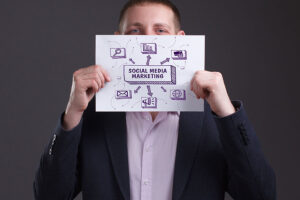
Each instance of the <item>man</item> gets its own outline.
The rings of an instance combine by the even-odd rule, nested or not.
[[[43,154],[34,184],[35,199],[73,199],[81,190],[84,200],[98,199],[155,200],[203,199],[216,200],[224,199],[226,190],[234,199],[269,200],[276,198],[275,185],[275,175],[263,156],[253,129],[248,120],[241,102],[235,101],[231,102],[226,91],[222,76],[219,72],[197,71],[191,79],[191,89],[197,97],[206,99],[205,112],[195,112],[107,113],[96,113],[93,99],[96,92],[101,92],[101,88],[105,87],[105,82],[111,81],[109,74],[100,66],[90,66],[76,71],[73,75],[73,82],[69,101],[65,111],[58,123],[53,138]],[[115,34],[160,35],[185,35],[184,31],[180,29],[180,16],[176,7],[170,2],[166,0],[134,0],[128,2],[121,11],[119,29]]]

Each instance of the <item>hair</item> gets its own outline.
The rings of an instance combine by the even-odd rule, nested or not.
[[[169,8],[173,11],[175,20],[174,18],[175,27],[179,29],[180,29],[181,25],[181,17],[180,13],[178,9],[171,1],[167,0],[129,0],[123,7],[120,13],[119,20],[119,29],[120,31],[120,26],[123,20],[125,14],[128,9],[132,7],[137,5],[152,4],[160,4],[165,6]]]

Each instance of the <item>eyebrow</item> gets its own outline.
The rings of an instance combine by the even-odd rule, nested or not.
[[[129,24],[126,28],[126,29],[133,26],[139,27],[143,27],[143,24],[138,22],[134,22],[136,23]],[[165,27],[170,29],[170,26],[167,24],[161,23],[157,23],[152,26],[157,27]]]
[[[171,27],[167,24],[162,23],[161,23],[154,24],[154,27],[164,27],[169,28]]]
[[[134,22],[136,23],[129,24],[126,28],[133,26],[136,26],[140,27],[144,26],[140,23],[138,22]]]

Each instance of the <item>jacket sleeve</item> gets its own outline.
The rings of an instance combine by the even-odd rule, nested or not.
[[[257,137],[253,128],[249,122],[242,104],[240,101],[232,101],[237,110],[237,112],[229,116],[222,118],[215,116],[215,120],[219,131],[220,137],[228,167],[228,178],[227,189],[229,194],[236,200],[276,200],[276,188],[275,173],[265,159]]]
[[[38,170],[37,170],[33,186],[34,188],[34,196],[36,200],[69,200],[75,198],[80,191],[80,182],[78,172],[78,161],[77,163],[79,145],[80,141],[82,124],[82,119],[76,127],[69,131],[65,131],[61,125],[63,114],[61,118],[58,122],[50,142],[47,146],[43,154],[42,154]]]

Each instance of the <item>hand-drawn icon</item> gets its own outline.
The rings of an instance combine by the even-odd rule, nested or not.
[[[141,53],[144,54],[157,54],[157,44],[155,43],[141,43]]]
[[[171,54],[173,60],[187,60],[187,51],[185,50],[173,50],[172,49]]]
[[[133,64],[135,64],[134,60],[131,58],[128,60]]]
[[[170,98],[173,100],[186,100],[186,91],[184,90],[176,89],[172,89],[174,90],[170,90]]]
[[[126,49],[124,48],[110,48],[110,56],[114,59],[126,58]]]
[[[138,86],[134,91],[135,94],[138,93],[138,92],[141,88],[141,86]]]
[[[155,97],[142,97],[141,100],[141,104],[142,108],[157,108],[157,98]]]
[[[163,92],[167,92],[167,91],[162,85],[161,88],[163,91]]]
[[[147,85],[148,94],[147,92],[147,94],[152,97],[153,93],[152,93],[150,85]]]
[[[162,65],[170,61],[170,58],[166,58],[166,59],[159,63],[161,63],[161,65]]]
[[[147,57],[146,65],[149,66],[151,58],[151,56],[149,54]]]
[[[118,99],[131,99],[132,97],[132,91],[130,90],[116,90],[116,94],[115,98]]]

